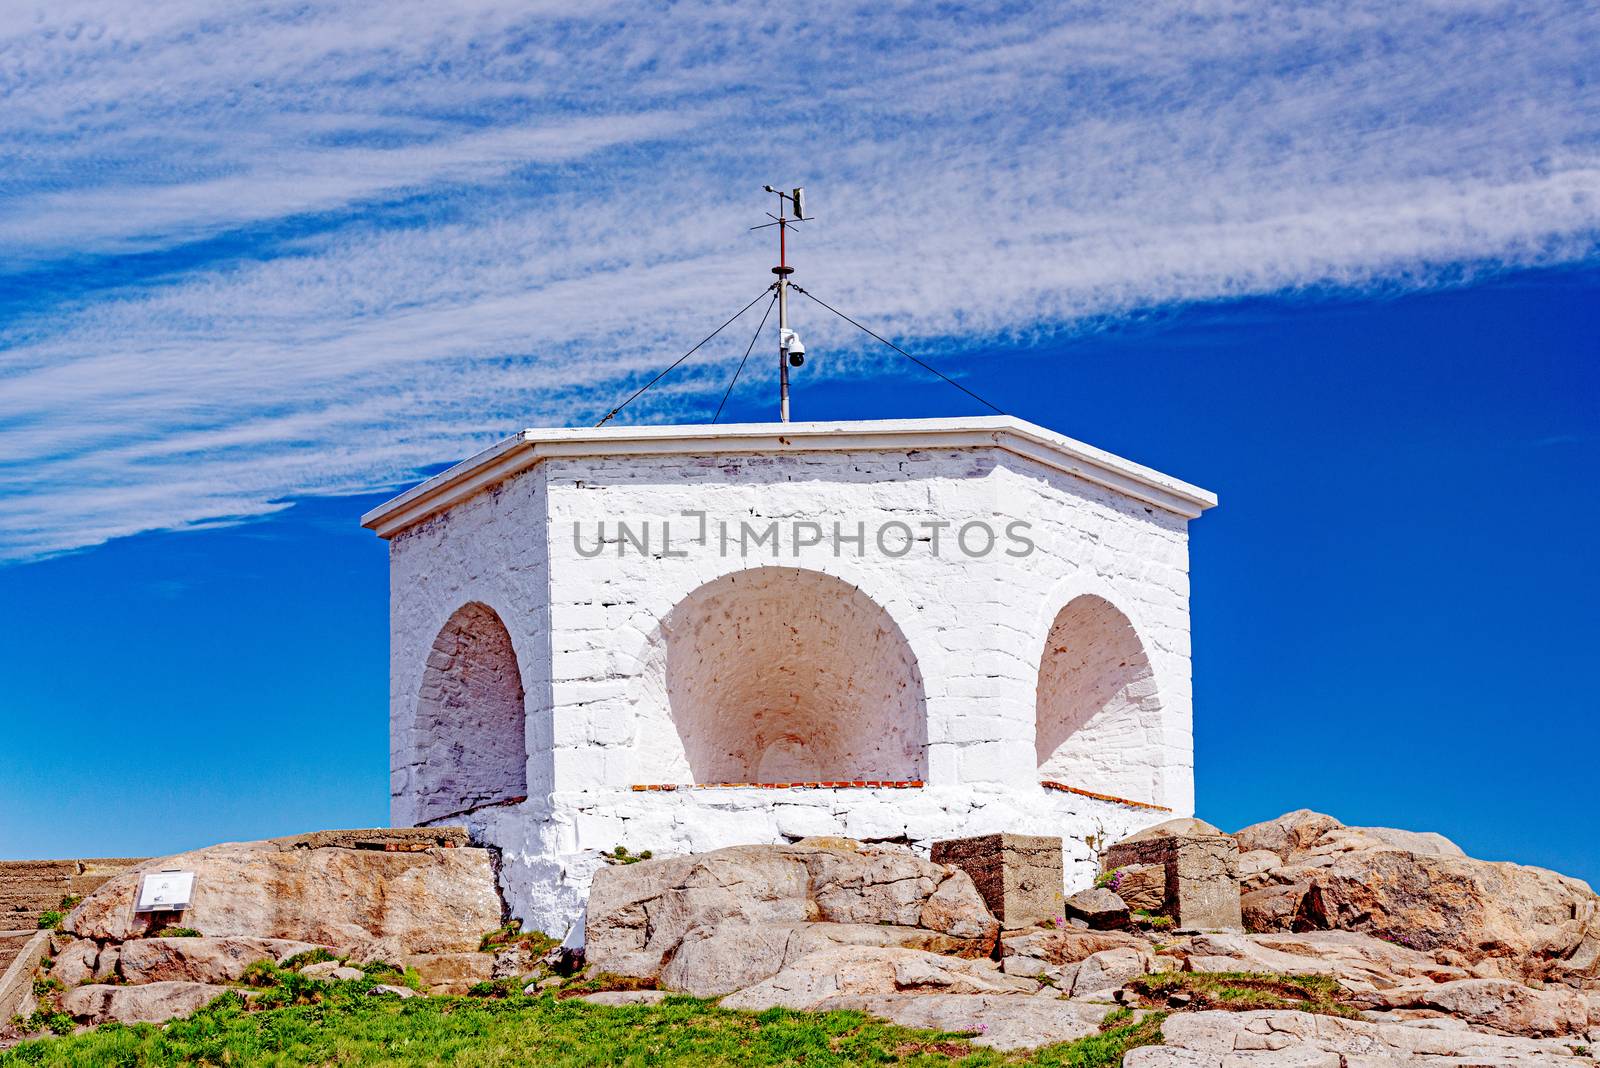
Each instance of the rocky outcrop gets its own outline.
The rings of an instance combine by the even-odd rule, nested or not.
[[[1250,929],[1258,931],[1343,930],[1359,932],[1432,954],[1445,962],[1472,968],[1481,976],[1539,980],[1600,977],[1600,898],[1583,882],[1544,869],[1468,858],[1444,836],[1384,828],[1345,827],[1329,816],[1302,810],[1242,830],[1233,835],[1243,850],[1268,852],[1281,862],[1245,878],[1242,905]]]
[[[264,960],[276,963],[315,948],[312,944],[294,940],[254,938],[158,937],[130,941],[121,946],[117,970],[125,983],[136,984],[179,981],[220,984],[238,981],[251,964]]]
[[[588,962],[599,970],[627,976],[656,977],[693,931],[691,954],[704,961],[717,960],[715,931],[725,925],[738,928],[758,945],[787,944],[798,924],[888,925],[925,930],[952,940],[947,947],[969,954],[987,954],[999,929],[967,874],[899,850],[864,849],[857,852],[796,846],[739,846],[696,855],[604,868],[595,874],[587,914],[585,950]],[[782,965],[781,959],[768,957],[765,966],[769,976]],[[677,982],[690,982],[685,968],[672,972]]]
[[[191,1014],[229,990],[223,986],[196,982],[167,981],[137,986],[90,985],[76,987],[65,992],[60,999],[60,1009],[81,1024],[97,1024],[110,1021],[158,1023]]]
[[[1516,1035],[1529,1036],[1558,1036],[1583,1032],[1588,1027],[1588,1007],[1582,995],[1562,987],[1535,989],[1511,980],[1483,979],[1463,979],[1452,982],[1403,986],[1373,992],[1362,999],[1368,1007],[1386,1009],[1425,1009],[1445,1013],[1470,1023]]]
[[[1472,1030],[1465,1022],[1453,1019],[1388,1022],[1357,1020],[1293,1011],[1268,1010],[1233,1013],[1214,1011],[1171,1014],[1162,1025],[1163,1044],[1131,1050],[1123,1060],[1124,1068],[1338,1068],[1386,1068],[1390,1066],[1481,1068],[1488,1065],[1522,1068],[1576,1068],[1593,1062],[1576,1053],[1571,1042],[1491,1035]]]
[[[65,929],[80,938],[119,943],[159,932],[159,924],[171,917],[133,911],[141,874],[148,870],[179,868],[197,873],[192,904],[182,915],[182,924],[211,937],[288,939],[332,947],[342,955],[460,952],[476,949],[482,934],[499,926],[502,909],[489,852],[455,844],[459,831],[427,829],[423,834],[451,844],[444,848],[419,838],[416,852],[360,847],[360,835],[396,832],[346,832],[356,847],[339,838],[294,838],[218,845],[149,862],[117,875],[87,897],[66,919]]]
[[[461,828],[406,828],[327,832],[270,841],[225,844],[151,861],[108,879],[80,903],[65,920],[63,932],[51,935],[56,956],[43,964],[66,992],[41,995],[81,1022],[164,1020],[187,1014],[241,980],[250,966],[263,961],[279,964],[316,948],[357,963],[379,960],[416,970],[438,993],[462,993],[493,974],[496,956],[478,951],[483,935],[501,926],[502,912],[491,854],[468,846]],[[181,914],[134,913],[135,900],[143,873],[176,868],[195,872],[194,899]],[[366,973],[339,960],[307,967],[310,976],[354,981]],[[190,930],[178,937],[160,933],[177,925]]]
[[[765,979],[810,953],[845,945],[879,948],[902,948],[966,958],[982,956],[970,942],[924,929],[900,926],[838,923],[754,924],[726,922],[714,927],[696,927],[689,931],[663,966],[658,980],[664,988],[701,997],[715,997],[739,990]]]
[[[859,946],[841,946],[805,955],[764,980],[723,999],[723,1007],[756,1011],[777,1007],[799,1010],[819,1010],[825,1006],[842,1007],[840,999],[872,997],[906,992],[972,994],[1032,993],[1039,989],[1038,982],[1004,975],[990,962],[950,958],[916,950]]]

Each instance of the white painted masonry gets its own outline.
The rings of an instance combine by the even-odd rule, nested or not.
[[[524,923],[559,935],[577,915],[600,854],[617,846],[668,853],[824,834],[902,841],[924,851],[934,839],[999,831],[1063,836],[1071,887],[1092,878],[1094,846],[1169,816],[1165,812],[1043,788],[1040,779],[1193,813],[1187,522],[1216,502],[1210,493],[1014,418],[526,431],[423,483],[362,520],[391,543],[391,674],[392,820],[401,825],[445,818],[502,850],[502,886]],[[505,626],[526,704],[522,739],[485,736],[503,718],[465,698],[440,704],[438,646],[470,604],[469,620]],[[452,753],[498,762],[520,742],[526,755],[526,800],[485,796],[508,779],[499,763],[476,771],[447,764]],[[919,780],[918,788],[688,788],[691,784]],[[467,672],[450,693],[504,701],[503,663]],[[449,638],[449,648],[499,650],[496,639],[472,634]],[[458,779],[465,815],[442,816]],[[449,708],[459,708],[461,729],[451,737]]]

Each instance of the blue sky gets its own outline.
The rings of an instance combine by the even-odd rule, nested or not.
[[[385,818],[385,583],[382,545],[354,522],[383,493],[522,426],[590,422],[770,281],[762,183],[807,184],[818,220],[794,242],[802,283],[953,373],[1007,410],[1219,491],[1223,504],[1193,527],[1197,737],[1201,813],[1229,827],[1305,804],[1347,819],[1440,829],[1481,855],[1548,864],[1600,882],[1580,754],[1600,743],[1590,665],[1596,641],[1597,312],[1600,302],[1600,17],[1584,4],[1259,5],[1005,8],[671,6],[391,5],[380,20],[355,5],[54,4],[0,26],[0,660],[0,855],[135,853]],[[812,358],[797,384],[798,417],[959,414],[973,402],[797,305]],[[711,410],[748,337],[719,342],[627,412],[636,421],[698,421]],[[767,361],[740,383],[734,418],[767,416]]]

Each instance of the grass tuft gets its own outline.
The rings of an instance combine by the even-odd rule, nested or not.
[[[1267,973],[1162,972],[1136,977],[1128,985],[1151,1004],[1165,1005],[1173,995],[1186,994],[1191,999],[1187,1008],[1196,1011],[1211,1009],[1229,1011],[1246,1011],[1258,1009],[1287,1009],[1352,1018],[1361,1016],[1356,1008],[1339,1000],[1343,990],[1337,979],[1326,975],[1291,975]]]

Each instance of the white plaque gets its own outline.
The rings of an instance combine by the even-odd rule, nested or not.
[[[142,877],[135,912],[178,911],[189,908],[196,873],[174,870],[147,873]]]

